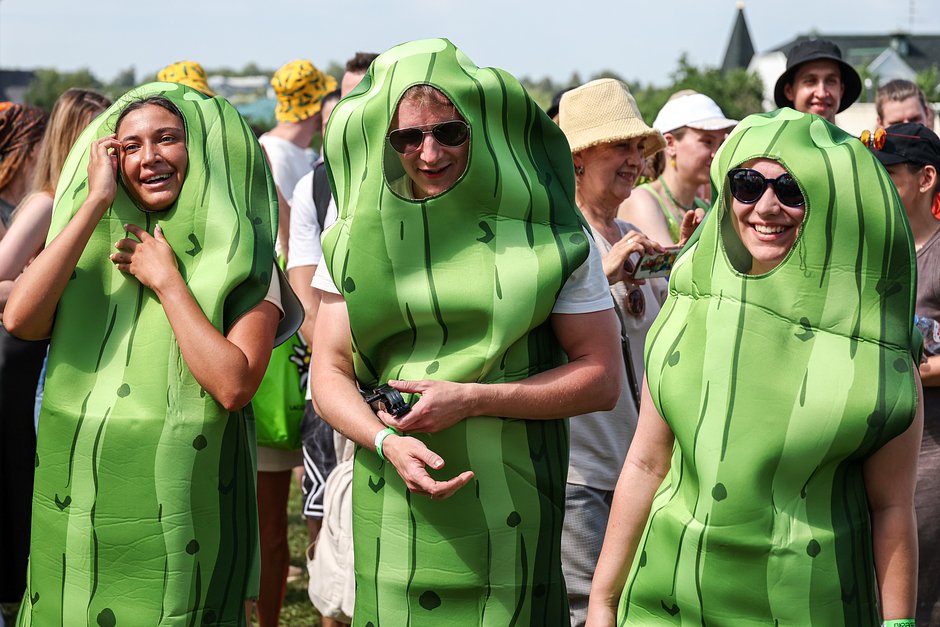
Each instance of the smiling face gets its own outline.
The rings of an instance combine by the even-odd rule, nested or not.
[[[424,134],[418,149],[399,156],[406,174],[411,180],[415,200],[441,194],[455,184],[463,174],[469,161],[470,139],[457,146],[446,146],[441,143],[429,132]],[[445,122],[463,119],[452,103],[446,104],[437,100],[415,100],[407,97],[400,102],[396,116],[398,124],[393,124],[392,130],[416,127],[428,131],[436,125]]]
[[[793,108],[800,112],[816,114],[830,122],[834,123],[836,113],[839,108],[844,89],[841,72],[836,62],[827,60],[816,60],[807,62],[799,66],[793,76],[792,82],[784,86],[784,94],[787,99],[793,102]]]
[[[637,178],[642,172],[645,164],[644,156],[646,137],[637,137],[616,142],[607,143],[587,148],[573,155],[574,164],[579,174],[577,178],[577,195],[589,204],[616,209],[631,193]]]
[[[120,154],[120,169],[129,194],[144,211],[161,211],[170,207],[176,200],[181,190],[188,166],[188,156],[185,143],[185,129],[183,121],[167,109],[152,103],[132,111],[124,116],[116,130],[116,138],[121,145]]]
[[[754,204],[746,204],[731,196],[731,217],[735,232],[752,257],[752,266],[748,274],[754,275],[767,273],[781,263],[795,243],[805,214],[805,207],[790,207],[778,201],[773,185],[768,185],[759,199]],[[739,167],[755,169],[767,179],[775,179],[787,172],[779,162],[763,158],[746,162]]]

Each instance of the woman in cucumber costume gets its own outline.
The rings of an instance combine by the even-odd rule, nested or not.
[[[672,271],[669,297],[651,330],[647,350],[647,376],[638,428],[622,473],[592,591],[588,625],[872,625],[913,616],[916,587],[916,534],[912,508],[917,454],[923,420],[912,330],[915,275],[912,237],[888,174],[862,144],[817,116],[785,109],[746,118],[726,140],[711,169],[716,204]]]
[[[352,484],[357,589],[354,625],[568,625],[568,611],[559,555],[568,449],[567,416],[613,406],[618,395],[616,322],[597,250],[590,243],[574,201],[574,173],[569,149],[561,132],[507,72],[477,67],[447,40],[404,43],[377,58],[359,86],[334,108],[327,130],[325,153],[340,217],[324,238],[325,265],[339,293],[324,293],[317,320],[311,377],[317,410],[332,425],[359,444]],[[402,418],[371,410],[357,391],[387,383],[405,393],[413,408]]]
[[[39,428],[28,586],[17,624],[162,625],[244,625],[244,599],[257,594],[257,532],[253,461],[254,429],[249,402],[266,368],[280,313],[279,283],[272,280],[276,195],[260,148],[244,121],[223,98],[210,98],[181,84],[155,83],[132,90],[85,130],[65,164],[57,191],[49,243],[17,283],[4,315],[11,332],[27,339],[52,336],[47,381]]]

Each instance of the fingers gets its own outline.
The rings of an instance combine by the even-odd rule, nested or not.
[[[425,391],[428,387],[429,382],[424,380],[388,380],[387,384],[396,389],[402,392],[413,393],[420,393]]]
[[[146,239],[151,237],[149,233],[145,230],[136,225],[130,224],[125,224],[124,229],[128,232],[134,235],[142,242]],[[131,241],[129,240],[121,240],[124,241]]]

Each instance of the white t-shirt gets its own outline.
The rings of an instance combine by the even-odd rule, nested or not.
[[[295,187],[290,201],[291,207],[289,238],[289,249],[290,253],[287,263],[287,270],[297,267],[318,265],[322,257],[321,236],[321,231],[317,216],[317,212],[312,193],[314,175],[312,171],[300,179]],[[331,195],[324,221],[324,229],[336,221],[337,209]]]
[[[571,274],[563,287],[551,313],[568,314],[589,313],[613,308],[613,303],[607,279],[604,273],[601,257],[597,247],[589,233],[585,230],[590,246],[589,255],[585,261]],[[340,294],[333,281],[325,264],[320,260],[311,285],[325,292]]]
[[[312,170],[312,162],[309,158],[306,150],[285,139],[265,133],[259,138],[259,142],[264,148],[275,184],[286,200],[290,201],[294,189],[299,181],[304,175]]]

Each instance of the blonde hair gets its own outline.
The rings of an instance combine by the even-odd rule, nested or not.
[[[96,92],[84,89],[72,88],[64,92],[55,103],[46,129],[33,180],[32,191],[54,194],[57,182],[68,153],[80,134],[94,118],[110,106],[111,100]]]

